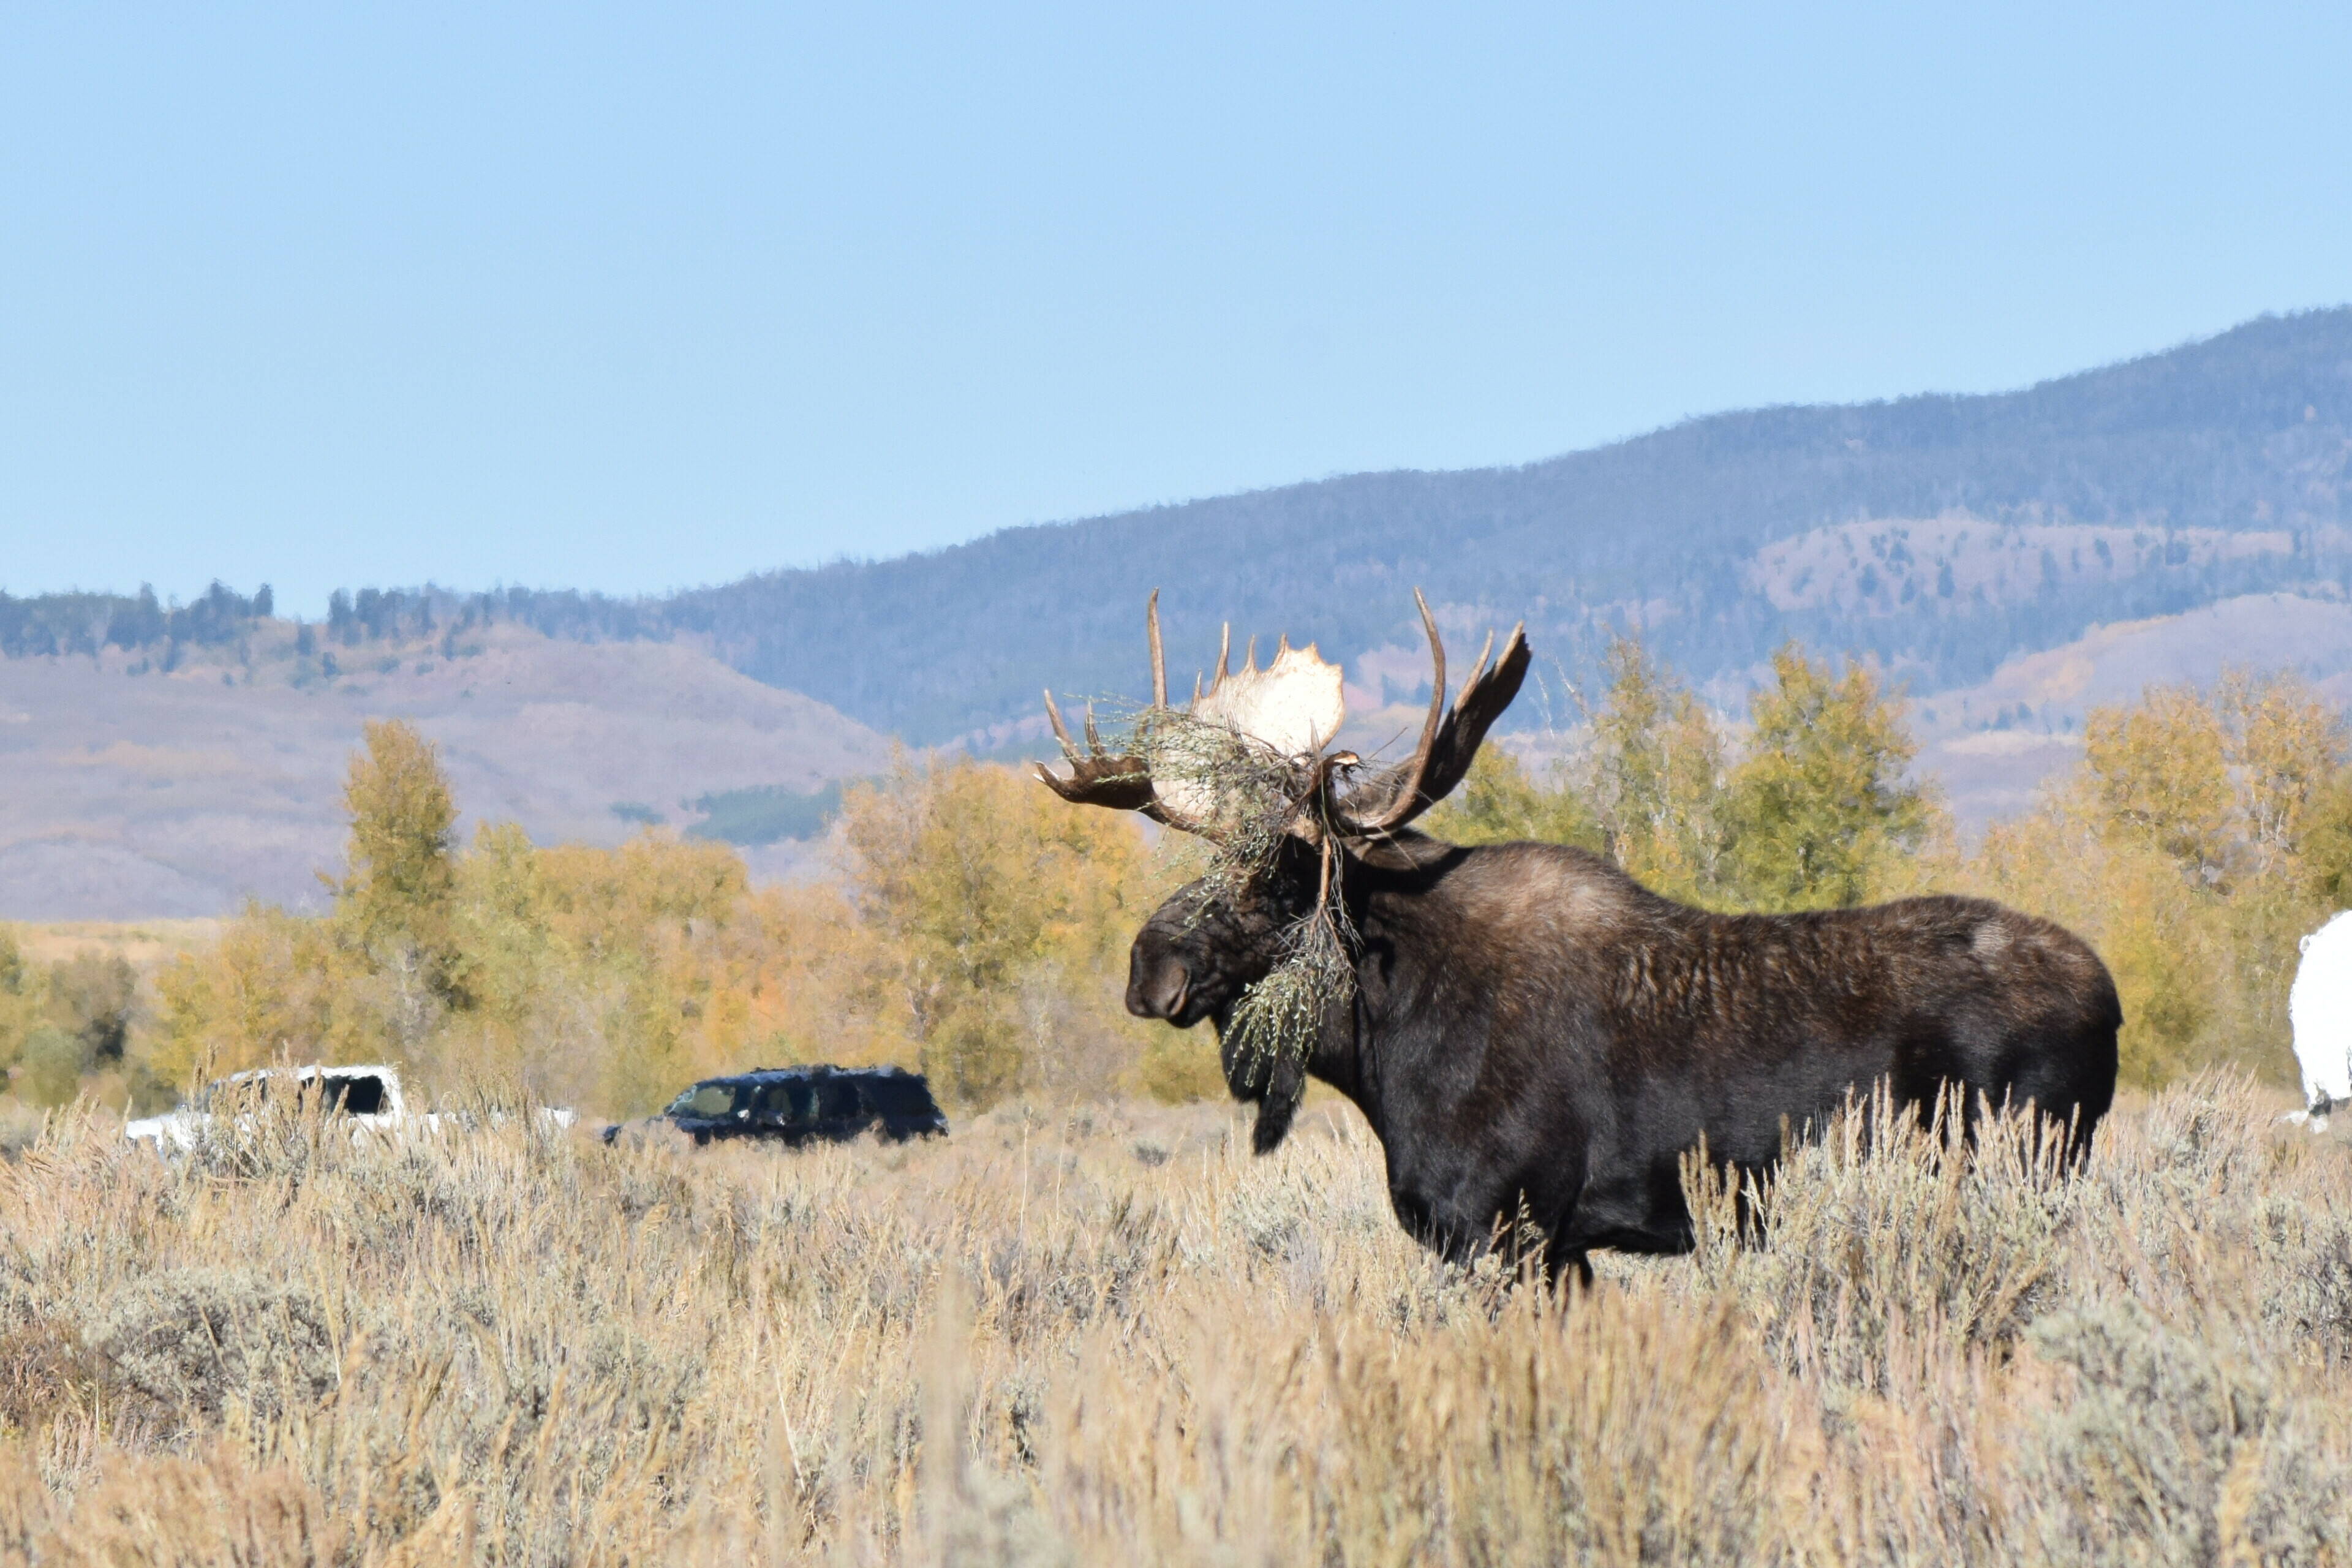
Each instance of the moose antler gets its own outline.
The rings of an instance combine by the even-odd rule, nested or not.
[[[1370,837],[1394,833],[1447,795],[1465,775],[1488,728],[1514,700],[1531,661],[1522,623],[1515,626],[1497,661],[1488,668],[1495,643],[1491,631],[1479,658],[1448,711],[1445,703],[1446,665],[1442,639],[1425,600],[1417,588],[1414,595],[1431,649],[1433,667],[1432,700],[1415,753],[1403,766],[1376,776],[1341,800],[1326,798],[1332,829],[1342,837]]]
[[[1138,811],[1164,825],[1186,831],[1196,831],[1196,824],[1171,810],[1158,797],[1145,759],[1134,753],[1110,754],[1102,747],[1090,702],[1083,723],[1087,750],[1078,751],[1049,688],[1043,695],[1050,724],[1073,773],[1065,781],[1042,763],[1034,764],[1036,776],[1063,799],[1076,804]],[[1154,710],[1167,708],[1163,644],[1157,610],[1158,590],[1154,589],[1149,601],[1147,617],[1153,671]]]
[[[1342,798],[1335,795],[1336,782],[1360,765],[1353,752],[1325,752],[1345,717],[1339,670],[1310,649],[1292,649],[1286,637],[1264,671],[1256,667],[1254,642],[1241,671],[1230,668],[1230,626],[1222,642],[1214,677],[1204,689],[1197,679],[1189,712],[1193,720],[1221,727],[1301,770],[1293,831],[1318,842],[1327,832],[1342,838],[1374,837],[1396,832],[1459,784],[1487,730],[1515,697],[1531,659],[1521,627],[1515,628],[1492,668],[1493,636],[1449,710],[1445,705],[1446,668],[1443,642],[1423,596],[1414,592],[1434,665],[1431,706],[1414,755],[1399,768],[1370,775]],[[1166,792],[1156,785],[1144,756],[1106,752],[1088,707],[1081,752],[1049,689],[1044,698],[1049,721],[1072,773],[1066,779],[1036,763],[1037,776],[1066,801],[1138,812],[1181,831],[1205,835],[1221,814],[1198,780],[1173,779]],[[1163,645],[1154,589],[1146,610],[1154,687],[1150,714],[1169,712]]]

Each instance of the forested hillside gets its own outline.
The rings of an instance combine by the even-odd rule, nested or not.
[[[1544,655],[1584,658],[1608,626],[1638,621],[1656,649],[1700,679],[1748,668],[1791,634],[1818,647],[1871,649],[1906,666],[1919,691],[1979,680],[2011,652],[2059,644],[2102,622],[2181,610],[2236,593],[2346,580],[2352,439],[2352,308],[2256,321],[2215,339],[2011,394],[1721,414],[1606,447],[1510,469],[1362,475],[1066,524],[1017,528],[938,553],[756,576],[668,600],[660,619],[711,637],[724,658],[759,679],[810,693],[869,724],[932,742],[1033,713],[1039,686],[1131,694],[1139,689],[1141,601],[1158,585],[1177,663],[1206,658],[1224,617],[1247,633],[1317,639],[1338,657],[1416,641],[1409,590],[1421,584],[1460,629],[1526,616]],[[1918,556],[1917,524],[1936,521],[1945,546],[1973,520],[1979,552],[2002,524],[2023,570],[1974,583],[1948,579],[1929,554],[1906,598],[1896,573],[1880,572],[1883,595],[1780,594],[1768,548],[1826,528],[1830,549]],[[2210,533],[2265,535],[2242,548],[2219,547]]]
[[[273,614],[273,591],[265,584],[252,596],[241,595],[215,581],[206,593],[187,605],[161,604],[151,588],[142,586],[136,595],[73,592],[17,598],[0,589],[0,656],[26,657],[98,653],[103,649],[163,652],[166,669],[175,668],[180,651],[186,647],[216,647],[235,641]]]
[[[2255,321],[2216,338],[2010,394],[1723,413],[1611,446],[1507,469],[1363,474],[1077,521],[1014,528],[940,552],[763,574],[660,599],[520,589],[464,595],[431,588],[338,595],[327,623],[304,635],[305,653],[435,637],[503,621],[590,642],[694,636],[738,669],[917,743],[1001,741],[1035,715],[1038,688],[1132,696],[1142,688],[1140,606],[1160,587],[1174,664],[1188,669],[1207,658],[1224,619],[1237,635],[1319,641],[1374,698],[1403,700],[1424,678],[1410,594],[1423,585],[1457,637],[1525,616],[1543,658],[1585,675],[1611,631],[1631,626],[1719,702],[1735,708],[1769,649],[1792,636],[1817,648],[1878,654],[1920,694],[1981,682],[2010,655],[2055,647],[2105,623],[2183,611],[2238,595],[2282,590],[2340,597],[2352,563],[2352,307]],[[269,605],[216,589],[186,609],[97,594],[0,601],[0,647],[14,654],[147,648],[166,669],[182,644],[228,641]]]

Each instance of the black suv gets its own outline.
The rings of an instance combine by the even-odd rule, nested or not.
[[[892,1142],[947,1132],[948,1125],[923,1077],[897,1068],[842,1068],[818,1066],[765,1069],[702,1080],[681,1093],[660,1116],[703,1145],[716,1139],[753,1138],[793,1143],[851,1140],[870,1130]],[[622,1130],[618,1124],[605,1129],[604,1140],[612,1143]]]

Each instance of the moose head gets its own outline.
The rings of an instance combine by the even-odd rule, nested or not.
[[[1171,706],[1155,590],[1147,611],[1153,700],[1137,715],[1121,751],[1107,750],[1088,709],[1081,750],[1048,690],[1045,710],[1070,771],[1066,778],[1038,763],[1038,778],[1067,802],[1135,812],[1202,839],[1216,851],[1215,870],[1176,892],[1147,921],[1133,943],[1126,1000],[1129,1012],[1187,1029],[1205,1018],[1217,1027],[1223,1072],[1235,1097],[1261,1106],[1254,1140],[1261,1152],[1279,1142],[1297,1105],[1310,1057],[1346,1026],[1359,948],[1347,894],[1352,873],[1369,861],[1393,858],[1421,838],[1409,826],[1462,782],[1488,729],[1516,696],[1531,659],[1521,627],[1516,627],[1495,660],[1493,636],[1449,708],[1444,646],[1424,599],[1414,593],[1433,663],[1432,700],[1413,753],[1401,763],[1380,767],[1333,745],[1346,717],[1340,669],[1310,647],[1282,646],[1263,670],[1252,645],[1242,669],[1231,668],[1229,626],[1213,671],[1181,710]]]

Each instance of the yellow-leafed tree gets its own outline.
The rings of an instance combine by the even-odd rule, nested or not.
[[[1919,789],[1902,781],[1915,751],[1898,703],[1886,698],[1868,668],[1851,661],[1838,676],[1790,643],[1773,656],[1775,685],[1752,698],[1753,730],[1745,755],[1728,776],[1726,803],[1729,873],[1748,908],[1782,910],[1844,907],[1860,903],[1870,893],[1874,869],[1889,857],[1921,843],[1932,826],[1931,805]]]
[[[848,886],[857,911],[880,942],[925,1068],[956,1100],[983,1105],[1034,1079],[1106,1079],[1147,1043],[1139,1026],[1114,1010],[1128,941],[1153,905],[1147,852],[1136,823],[1121,815],[1073,809],[1030,779],[1010,770],[961,762],[924,771],[902,759],[885,783],[849,790],[843,807]]]
[[[451,1001],[463,986],[464,958],[452,930],[457,805],[436,747],[404,721],[371,721],[364,726],[364,744],[350,762],[342,799],[351,823],[346,874],[334,888],[338,932],[380,970],[407,969],[442,1002]]]

